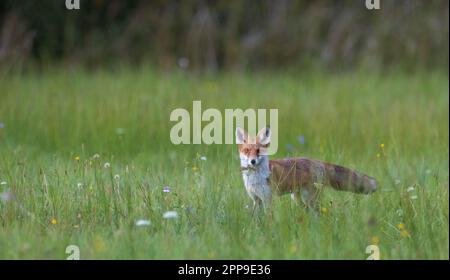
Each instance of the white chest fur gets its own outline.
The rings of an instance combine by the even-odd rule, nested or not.
[[[271,199],[271,190],[268,184],[268,179],[270,175],[270,171],[267,163],[267,166],[263,164],[254,169],[250,169],[242,171],[242,174],[246,190],[249,195],[254,201],[256,203],[260,201],[264,203],[265,205],[270,203]]]

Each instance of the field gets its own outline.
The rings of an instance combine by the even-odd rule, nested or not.
[[[66,247],[73,244],[79,247],[82,259],[367,259],[366,246],[378,245],[381,259],[449,259],[449,87],[447,73],[433,72],[402,73],[394,71],[376,74],[364,71],[341,74],[320,73],[241,73],[198,76],[180,72],[166,73],[144,68],[133,70],[125,68],[112,71],[92,71],[53,69],[25,74],[2,74],[0,78],[0,259],[67,259]],[[169,121],[170,112],[176,108],[192,109],[192,100],[201,100],[203,108],[218,108],[222,113],[225,108],[277,108],[279,116],[279,149],[274,158],[301,156],[315,158],[357,169],[377,178],[380,183],[379,191],[369,196],[334,191],[330,188],[322,189],[321,216],[317,217],[294,203],[289,196],[275,197],[272,218],[251,216],[251,199],[245,193],[240,172],[236,145],[173,145],[170,140],[170,129],[175,123]],[[177,211],[177,218],[163,218],[166,211]],[[139,220],[149,221],[150,225],[136,225]]]

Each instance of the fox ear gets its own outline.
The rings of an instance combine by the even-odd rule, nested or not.
[[[269,127],[265,127],[259,131],[258,134],[258,139],[260,144],[263,145],[268,145],[270,143],[271,131]]]
[[[236,143],[239,144],[243,144],[247,142],[247,134],[243,128],[237,127],[236,130]]]

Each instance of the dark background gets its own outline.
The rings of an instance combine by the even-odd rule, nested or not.
[[[24,0],[1,0],[0,5],[0,68],[7,69],[22,68],[27,65],[44,65],[58,63],[82,65],[88,67],[102,67],[119,63],[137,65],[148,63],[159,69],[183,68],[198,71],[274,69],[287,68],[309,69],[315,67],[332,70],[340,70],[358,67],[383,68],[396,66],[407,70],[421,68],[439,68],[448,69],[449,55],[449,0],[380,0],[381,10],[366,10],[365,0],[334,1],[330,0],[294,0],[232,1],[223,0],[211,1],[193,1],[159,0],[155,1],[81,0],[81,10],[66,10],[65,0],[28,1]]]

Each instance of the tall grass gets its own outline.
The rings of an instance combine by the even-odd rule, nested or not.
[[[114,72],[58,71],[0,76],[0,121],[5,125],[0,130],[0,216],[0,258],[41,258],[62,259],[68,257],[64,250],[71,244],[79,246],[82,259],[110,258],[115,259],[247,258],[316,259],[365,259],[368,244],[379,244],[381,259],[441,259],[449,257],[449,213],[448,78],[445,73],[420,73],[405,75],[396,72],[380,74],[361,72],[334,75],[321,73],[299,74],[292,73],[224,74],[213,76],[191,76],[184,73],[161,73],[146,69],[124,69]],[[245,192],[239,171],[238,157],[235,145],[173,145],[170,141],[170,112],[176,108],[192,108],[192,100],[201,100],[203,108],[279,108],[279,150],[275,157],[302,156],[320,159],[354,168],[376,177],[380,182],[380,189],[372,195],[366,196],[324,189],[321,202],[322,215],[318,218],[296,205],[287,197],[275,197],[272,217],[252,218],[251,201]],[[175,219],[163,219],[163,212],[175,210],[180,215]],[[135,226],[138,219],[150,220],[150,226]],[[301,135],[306,139],[303,144],[296,139]],[[163,186],[170,186],[170,192],[163,192]]]

